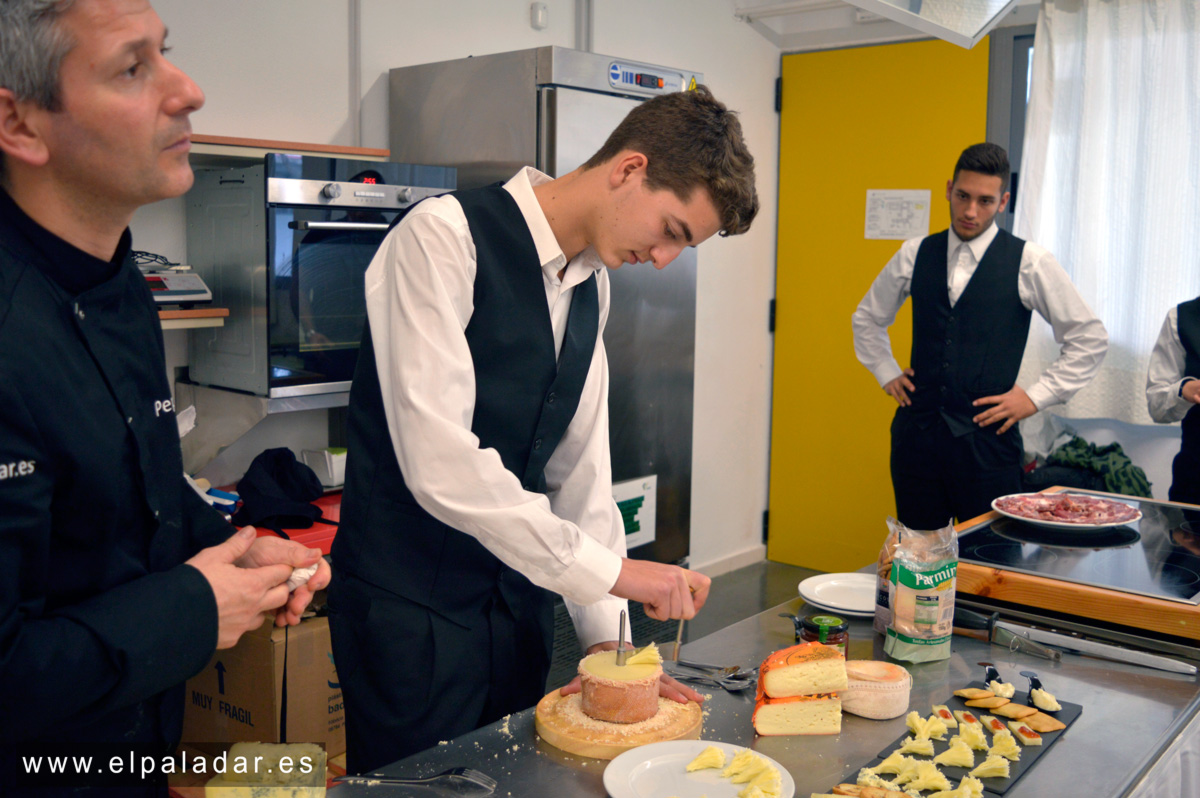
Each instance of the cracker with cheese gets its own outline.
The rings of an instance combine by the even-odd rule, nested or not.
[[[1004,722],[997,718],[989,715],[983,715],[981,719],[985,729],[994,735],[995,734],[1000,731],[1005,731],[1006,729]]]
[[[933,713],[948,729],[957,728],[957,721],[954,716],[946,705],[933,705],[932,708]]]
[[[1014,736],[1023,744],[1029,746],[1033,746],[1042,745],[1042,739],[1041,735],[1029,727],[1024,721],[1019,720],[1009,721],[1009,726]]]
[[[982,725],[980,719],[973,713],[968,710],[956,710],[952,712],[954,716],[961,724],[975,725],[979,726]]]

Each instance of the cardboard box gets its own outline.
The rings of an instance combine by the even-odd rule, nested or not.
[[[182,743],[205,749],[207,743],[258,742],[302,742],[322,744],[330,758],[346,751],[342,695],[331,653],[329,626],[326,617],[305,619],[298,627],[276,628],[269,621],[255,631],[244,634],[235,647],[217,651],[206,668],[187,682]],[[286,650],[286,729],[281,729]]]

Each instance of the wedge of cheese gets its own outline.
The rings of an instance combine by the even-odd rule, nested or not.
[[[805,735],[840,734],[842,705],[837,694],[831,693],[773,698],[765,694],[760,684],[752,719],[756,733],[765,736]]]
[[[845,657],[837,649],[815,642],[808,642],[777,651],[766,658],[760,668],[760,685],[768,697],[773,698],[814,695],[841,691],[848,687]]]

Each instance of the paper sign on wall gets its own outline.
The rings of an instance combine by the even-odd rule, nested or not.
[[[867,190],[865,232],[865,239],[888,239],[903,240],[929,235],[931,194],[930,190]]]
[[[621,513],[625,530],[627,551],[654,541],[656,532],[657,490],[657,475],[648,476],[613,484],[612,489],[613,496]]]

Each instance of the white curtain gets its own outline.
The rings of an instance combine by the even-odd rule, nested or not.
[[[1200,295],[1200,18],[1197,0],[1044,0],[1037,24],[1025,139],[1014,225],[1015,234],[1044,246],[1054,253],[1110,333],[1110,348],[1098,377],[1057,414],[1079,418],[1109,418],[1149,425],[1144,390],[1148,357],[1169,307]],[[1049,328],[1036,315],[1019,382],[1028,385],[1058,355]]]

